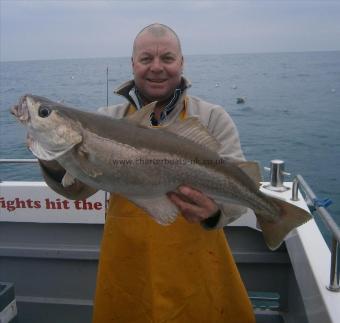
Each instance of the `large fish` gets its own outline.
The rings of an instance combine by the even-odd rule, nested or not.
[[[167,197],[165,193],[176,190],[182,184],[188,185],[202,191],[219,203],[224,204],[229,203],[241,205],[251,208],[255,212],[266,242],[270,249],[276,249],[282,242],[285,236],[294,228],[308,221],[311,217],[308,212],[294,205],[275,198],[264,195],[259,189],[259,177],[257,164],[253,162],[242,162],[224,159],[217,153],[219,145],[197,118],[191,117],[182,121],[177,121],[167,126],[159,128],[151,128],[145,123],[155,104],[150,104],[130,117],[122,119],[114,119],[103,115],[81,111],[35,95],[24,95],[18,104],[11,109],[12,114],[27,127],[29,148],[36,157],[42,160],[55,160],[68,171],[62,179],[63,186],[71,185],[75,177],[93,188],[121,194],[145,210],[159,223],[166,224],[173,222],[179,210]]]

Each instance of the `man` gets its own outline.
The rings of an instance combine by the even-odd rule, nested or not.
[[[249,300],[233,259],[222,229],[207,230],[207,228],[221,227],[242,214],[245,209],[230,205],[218,205],[209,197],[193,188],[183,185],[178,192],[169,192],[168,197],[178,208],[181,214],[171,226],[160,226],[153,219],[123,196],[112,194],[108,211],[101,248],[93,321],[95,323],[117,322],[121,323],[172,322],[179,323],[202,322],[235,322],[246,323],[255,321]],[[137,36],[133,44],[132,65],[134,80],[127,82],[117,89],[116,93],[125,97],[129,102],[115,106],[100,109],[100,113],[120,118],[132,113],[153,101],[158,101],[150,117],[150,126],[160,126],[195,114],[221,144],[220,155],[236,159],[243,159],[237,131],[231,119],[222,108],[186,94],[189,83],[182,75],[183,67],[183,58],[179,39],[173,30],[162,24],[153,24],[143,29]],[[55,188],[57,180],[61,178],[64,172],[58,165],[53,168],[51,163],[42,164],[47,183]],[[72,191],[82,198],[92,194],[93,190],[78,181],[66,190],[61,188],[57,191],[66,196]]]

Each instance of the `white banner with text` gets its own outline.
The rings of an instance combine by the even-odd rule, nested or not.
[[[43,182],[0,182],[0,222],[25,222],[48,223],[104,223],[105,219],[105,212],[106,194],[108,198],[110,196],[101,190],[97,193],[85,200],[70,200],[56,193],[52,190]]]

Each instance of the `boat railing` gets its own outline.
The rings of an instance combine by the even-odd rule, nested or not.
[[[329,284],[327,287],[328,290],[334,292],[340,292],[339,277],[339,256],[340,230],[337,224],[326,208],[328,204],[324,201],[320,201],[305,180],[301,175],[296,175],[293,181],[292,194],[291,200],[295,201],[299,200],[298,192],[301,188],[306,195],[307,200],[311,202],[313,208],[318,214],[331,234],[332,238],[331,250],[330,279]],[[274,186],[280,186],[283,182],[283,171],[284,163],[281,161],[275,161],[272,165],[271,179]],[[38,159],[0,159],[0,163],[37,163]],[[276,169],[277,163],[281,164],[282,170]],[[275,168],[275,174],[273,171]]]
[[[327,228],[331,234],[332,238],[331,251],[330,280],[327,289],[333,292],[340,292],[339,277],[339,252],[340,234],[340,230],[337,224],[326,208],[329,201],[327,200],[320,201],[307,183],[301,175],[296,175],[293,181],[292,194],[292,200],[297,202],[298,198],[298,191],[300,187],[303,190],[307,198],[311,203],[312,208],[316,211]]]
[[[0,164],[3,163],[38,163],[38,159],[0,159]]]

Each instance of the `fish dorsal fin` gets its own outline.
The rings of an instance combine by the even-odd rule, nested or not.
[[[201,123],[197,117],[188,117],[186,119],[174,122],[164,126],[163,129],[167,131],[175,134],[179,136],[206,147],[213,151],[218,151],[220,148],[220,144],[215,137],[211,135],[206,127]]]
[[[260,183],[262,180],[261,172],[259,163],[256,161],[241,161],[243,162],[238,162],[237,165],[243,172],[251,178],[258,188],[260,185]]]
[[[128,121],[141,126],[149,127],[150,125],[150,115],[154,110],[155,107],[157,103],[157,101],[154,101],[144,106],[139,110],[132,114],[127,116],[126,119]]]
[[[179,136],[187,139],[198,144],[205,146],[214,151],[218,151],[220,147],[220,143],[211,135],[205,126],[203,126],[197,117],[189,117],[183,120],[179,120],[170,123],[161,127],[164,130],[175,134]],[[150,115],[153,111],[158,101],[154,101],[138,110],[138,111],[126,117],[128,121],[142,127],[150,127]]]

